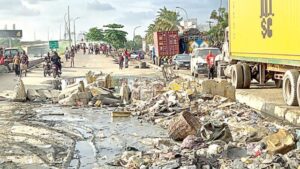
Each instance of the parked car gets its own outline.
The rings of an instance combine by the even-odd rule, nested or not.
[[[189,69],[190,67],[191,60],[191,56],[188,54],[178,54],[174,56],[173,59],[173,64],[176,66],[174,67],[177,71],[178,70],[181,68],[185,68]]]
[[[19,49],[15,48],[8,48],[4,49],[4,54],[5,58],[8,58],[6,60],[10,63],[14,62],[13,61],[14,56],[19,52],[20,52]]]
[[[140,55],[140,59],[144,59],[145,53],[142,51],[134,51],[133,53],[132,51],[130,58],[133,59],[138,59],[139,53]]]
[[[206,59],[206,57],[209,53],[210,50],[214,56],[221,54],[221,51],[217,48],[213,48],[209,47],[207,48],[198,48],[194,49],[191,55],[191,71],[192,75],[196,77],[200,74],[204,74],[208,72],[207,64]]]

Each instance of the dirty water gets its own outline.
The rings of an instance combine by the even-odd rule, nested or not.
[[[15,104],[7,102],[0,102],[0,126],[2,126],[0,141],[0,168],[12,166],[17,166],[17,168],[65,168],[72,169],[80,168],[84,169],[97,168],[115,168],[106,164],[112,162],[124,152],[126,147],[134,147],[142,151],[147,151],[152,147],[142,143],[142,139],[157,138],[167,138],[167,132],[161,128],[134,118],[112,118],[110,113],[115,109],[109,108],[96,109],[90,108],[81,108],[61,107],[57,105],[23,104]]]

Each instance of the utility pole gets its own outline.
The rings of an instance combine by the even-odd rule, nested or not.
[[[186,21],[190,20],[189,19],[187,11],[183,8],[181,7],[176,7],[177,9],[181,9],[183,12],[184,10],[184,12],[186,16]]]
[[[59,40],[61,40],[61,29],[62,25],[60,23],[60,31]]]
[[[78,17],[77,16],[74,20],[74,42],[76,48],[76,20],[81,19]]]
[[[209,25],[210,30],[212,26],[210,25],[214,22],[210,21],[207,21],[207,22]]]
[[[135,40],[135,35],[136,29],[140,28],[142,26],[136,26],[133,31],[133,47],[135,47],[135,41],[134,38]]]
[[[71,49],[71,42],[72,44],[71,40],[72,42],[71,37],[71,32],[70,25],[71,25],[70,21],[71,23],[70,18],[70,8],[68,5],[68,26],[69,30],[68,28],[69,38],[69,49]]]

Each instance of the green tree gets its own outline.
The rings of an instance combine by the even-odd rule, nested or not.
[[[156,32],[155,24],[150,24],[148,27],[147,31],[146,32],[146,37],[145,37],[147,45],[148,44],[152,44],[153,42],[153,37],[155,30]]]
[[[215,10],[212,11],[210,19],[215,20],[215,21],[217,24],[210,29],[208,33],[209,39],[209,41],[210,45],[218,47],[221,47],[221,45],[224,41],[225,31],[226,27],[228,27],[228,13],[225,8],[220,8],[217,13],[217,11]]]
[[[138,50],[142,49],[142,45],[143,41],[142,36],[138,35],[137,34],[134,38],[134,40],[127,41],[125,46],[127,49],[131,49]]]
[[[156,18],[155,25],[157,30],[160,31],[177,31],[178,29],[179,24],[180,26],[180,21],[182,21],[182,19],[179,14],[173,11],[169,10],[165,7],[161,9],[160,9],[158,13],[158,17]]]
[[[86,39],[89,41],[99,41],[104,40],[104,37],[103,30],[96,27],[92,27],[94,28],[89,29],[89,31],[86,35]]]
[[[126,37],[128,33],[120,29],[124,28],[124,26],[120,24],[117,24],[113,23],[115,24],[103,25],[105,26],[102,26],[106,28],[104,32],[104,37],[105,41],[109,43],[113,46],[118,49],[121,48],[125,47],[125,44],[127,41]]]
[[[146,32],[146,41],[148,44],[152,44],[153,42],[153,33],[159,31],[177,31],[180,25],[180,21],[182,21],[182,17],[180,17],[179,13],[169,10],[165,7],[163,8],[162,8],[158,11],[157,16],[154,22],[148,26],[148,28]]]

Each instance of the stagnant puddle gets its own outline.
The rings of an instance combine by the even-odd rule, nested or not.
[[[98,109],[86,108],[74,109],[65,107],[61,107],[53,105],[45,105],[36,109],[39,113],[39,118],[44,121],[60,123],[71,132],[79,133],[83,139],[77,141],[75,147],[75,151],[69,166],[69,168],[79,168],[88,169],[98,167],[104,168],[108,167],[106,164],[112,161],[124,152],[126,147],[135,147],[141,151],[145,151],[151,148],[140,141],[146,138],[163,138],[167,137],[167,132],[159,127],[141,121],[133,117],[125,118],[112,118],[110,113],[114,110],[109,108]]]

